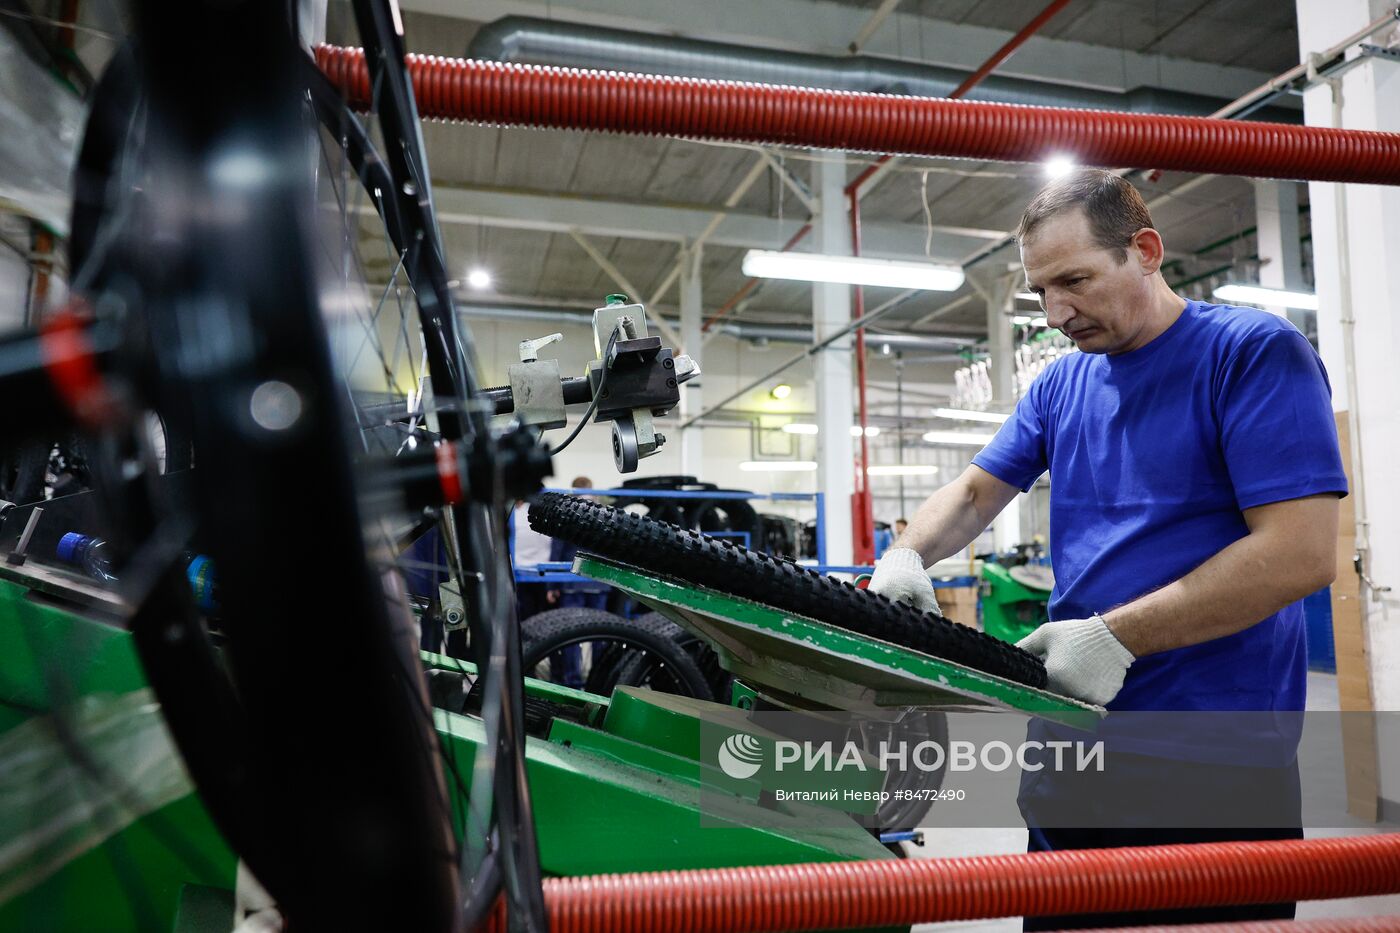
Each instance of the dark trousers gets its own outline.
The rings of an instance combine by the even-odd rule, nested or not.
[[[581,645],[568,645],[554,657],[558,660],[551,667],[556,673],[552,679],[556,682],[575,689],[581,689],[585,682],[585,674],[582,667]],[[608,595],[607,591],[589,591],[565,590],[560,595],[559,608],[573,607],[606,610]],[[606,643],[595,642],[593,658],[597,659]]]
[[[1029,830],[1028,852],[1257,840],[1301,839],[1301,796],[1297,762],[1281,768],[1212,765],[1121,754],[1108,754],[1104,773],[1040,772],[1023,776],[1019,802]],[[1177,909],[1031,917],[1024,918],[1024,930],[1053,930],[1219,922],[1294,918],[1296,902],[1258,905],[1192,907]],[[1281,817],[1271,826],[1222,827],[1219,816],[1234,806],[1241,812],[1273,814]],[[1068,829],[1066,818],[1079,818],[1083,825]],[[1173,825],[1152,826],[1154,820]],[[1191,801],[1197,802],[1194,821]]]

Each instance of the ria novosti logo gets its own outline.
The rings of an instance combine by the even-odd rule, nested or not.
[[[761,769],[763,757],[761,743],[750,734],[736,733],[725,739],[718,749],[717,756],[721,770],[729,777],[738,780],[750,779]]]

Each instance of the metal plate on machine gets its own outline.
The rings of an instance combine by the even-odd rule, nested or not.
[[[1012,580],[1028,588],[1050,591],[1054,588],[1055,582],[1053,571],[1049,566],[1027,564],[1009,568],[1007,572]]]
[[[913,706],[975,709],[998,708],[1018,711],[1088,729],[1105,711],[1089,704],[755,602],[654,574],[592,555],[579,554],[572,571],[619,588],[712,644],[724,668],[751,686],[794,708],[860,711]]]

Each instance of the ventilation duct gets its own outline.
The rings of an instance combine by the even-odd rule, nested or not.
[[[947,97],[970,73],[956,69],[867,56],[830,57],[560,22],[530,17],[506,16],[482,27],[468,46],[467,57],[482,60],[674,76],[934,98]],[[967,94],[967,100],[1050,107],[1204,116],[1217,111],[1230,100],[1142,86],[1122,93],[992,75]],[[1266,106],[1251,116],[1273,122],[1302,123],[1301,111]]]

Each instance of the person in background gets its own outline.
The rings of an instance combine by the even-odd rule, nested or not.
[[[888,549],[892,547],[896,536],[890,525],[882,522],[876,522],[874,532],[874,557],[878,560]]]
[[[518,573],[533,573],[538,565],[550,561],[552,539],[532,529],[528,521],[529,504],[523,500],[518,500],[510,517],[510,532],[514,570]],[[546,608],[546,584],[542,582],[518,582],[516,586],[518,618],[522,621]]]
[[[898,537],[903,535],[908,526],[908,521],[904,518],[897,518],[894,524],[895,534]]]

